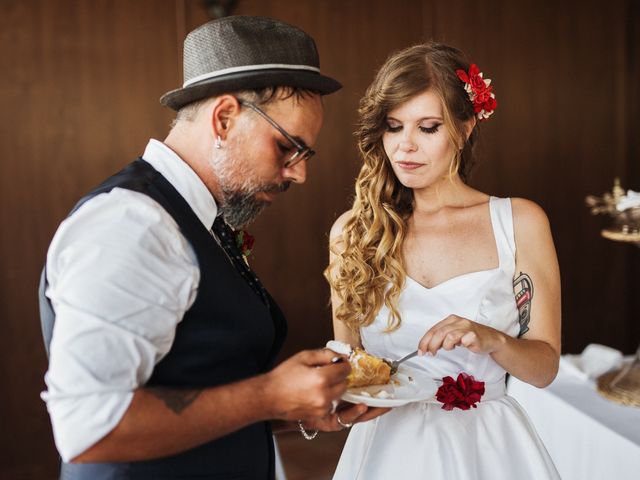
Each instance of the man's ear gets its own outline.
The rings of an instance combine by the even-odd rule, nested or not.
[[[238,101],[233,95],[222,95],[215,100],[210,111],[211,131],[214,138],[220,137],[222,140],[226,140],[228,133],[235,123],[240,111],[240,106]]]

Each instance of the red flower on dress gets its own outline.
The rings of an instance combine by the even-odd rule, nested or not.
[[[449,376],[443,378],[443,383],[438,389],[436,393],[436,399],[443,403],[442,409],[449,411],[454,408],[458,408],[464,410],[468,410],[472,407],[477,408],[476,403],[480,402],[481,398],[485,392],[485,383],[480,381],[476,381],[473,376],[467,374],[463,372],[458,375],[457,380]]]
[[[245,230],[241,230],[236,233],[236,243],[242,254],[245,259],[251,254],[255,240],[256,239]]]
[[[493,112],[497,106],[497,102],[493,93],[490,79],[484,79],[476,64],[471,64],[468,72],[461,69],[455,70],[459,79],[464,82],[464,87],[473,105],[477,118],[481,121],[487,119]]]

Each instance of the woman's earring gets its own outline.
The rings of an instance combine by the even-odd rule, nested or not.
[[[214,146],[216,149],[221,149],[222,147],[222,140],[220,136],[218,135],[216,140]]]

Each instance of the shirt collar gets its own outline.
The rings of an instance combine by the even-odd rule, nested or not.
[[[142,157],[146,161],[164,177],[179,193],[186,201],[206,228],[210,229],[218,212],[214,197],[203,182],[187,163],[165,144],[155,139],[150,139]]]

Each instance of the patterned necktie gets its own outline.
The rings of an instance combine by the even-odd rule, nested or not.
[[[250,268],[244,259],[242,254],[236,242],[236,235],[219,214],[216,218],[213,224],[212,230],[224,250],[237,270],[245,280],[260,297],[266,305],[269,305],[268,296],[263,286],[255,274]]]

